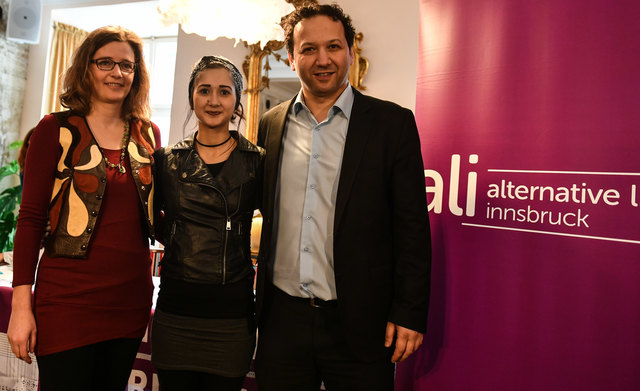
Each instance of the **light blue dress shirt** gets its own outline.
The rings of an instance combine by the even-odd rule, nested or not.
[[[333,229],[337,191],[344,148],[354,95],[349,84],[330,109],[326,120],[319,123],[305,104],[301,91],[290,110],[284,132],[280,168],[276,193],[276,211],[277,221],[274,272],[274,284],[289,295],[300,297],[316,297],[323,300],[337,299],[335,284],[333,249]]]

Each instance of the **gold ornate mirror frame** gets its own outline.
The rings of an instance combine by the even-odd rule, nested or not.
[[[258,124],[259,118],[260,94],[263,88],[269,88],[269,83],[268,72],[270,68],[268,62],[264,66],[265,73],[262,72],[263,68],[262,64],[264,57],[274,53],[276,60],[285,62],[288,66],[288,59],[282,59],[280,55],[276,52],[284,47],[284,42],[280,41],[269,41],[263,49],[257,44],[247,46],[251,52],[246,56],[242,66],[247,82],[247,88],[246,129],[245,134],[248,140],[255,143],[257,139]],[[365,90],[366,88],[363,84],[363,80],[368,71],[369,63],[368,59],[361,55],[362,50],[360,44],[364,38],[363,33],[357,33],[354,39],[353,48],[354,57],[352,66],[351,66],[348,79],[352,86],[359,90]]]

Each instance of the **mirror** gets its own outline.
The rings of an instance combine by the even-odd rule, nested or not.
[[[260,115],[265,111],[283,101],[289,99],[300,90],[300,86],[296,73],[289,68],[286,50],[282,41],[269,41],[262,50],[259,45],[248,45],[250,52],[243,63],[243,69],[247,82],[247,89],[246,126],[245,135],[251,142],[255,143],[257,139],[258,124]],[[367,73],[369,65],[369,60],[361,55],[362,49],[360,45],[364,37],[362,33],[357,33],[353,44],[354,62],[350,69],[349,81],[353,87],[359,90],[366,90],[363,81]]]
[[[267,78],[267,85],[261,90],[259,100],[260,104],[258,112],[258,119],[266,111],[282,102],[287,101],[300,91],[301,85],[296,72],[292,70],[287,59],[287,52],[285,47],[271,53],[264,57],[262,69],[264,74]]]

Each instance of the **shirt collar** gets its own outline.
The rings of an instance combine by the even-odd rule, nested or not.
[[[349,82],[347,82],[347,86],[338,98],[331,108],[330,113],[336,114],[338,111],[342,111],[349,121],[354,99],[354,95],[353,91]],[[309,110],[306,105],[303,98],[302,89],[297,95],[294,102],[293,107],[293,111],[294,115],[298,115],[299,112],[304,108]]]

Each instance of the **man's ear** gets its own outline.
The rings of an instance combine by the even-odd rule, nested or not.
[[[353,45],[352,45],[349,51],[350,57],[350,66],[353,66],[354,64],[354,49]]]
[[[287,52],[289,62],[290,66],[293,71],[296,71],[295,66],[293,55],[291,53]]]

